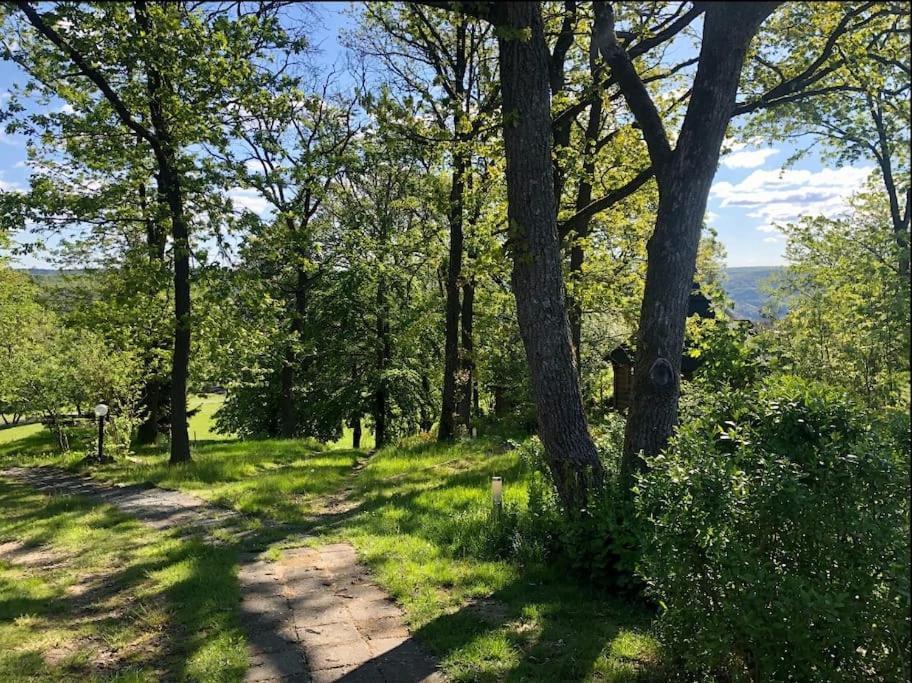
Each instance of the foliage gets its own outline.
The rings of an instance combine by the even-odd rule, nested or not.
[[[774,378],[753,389],[734,393],[706,407],[702,415],[683,425],[667,452],[650,461],[650,470],[638,481],[637,504],[643,525],[642,573],[651,596],[663,607],[659,630],[682,677],[701,674],[751,680],[899,680],[909,673],[909,485],[908,420],[903,441],[898,441],[844,394],[824,386],[786,376]]]
[[[782,275],[775,290],[789,311],[773,330],[774,345],[781,350],[780,365],[791,364],[797,374],[840,386],[877,405],[885,405],[898,401],[903,385],[908,385],[910,317],[909,283],[896,268],[897,246],[892,236],[885,198],[868,192],[856,198],[852,213],[841,219],[809,218],[787,228],[788,242],[786,255],[792,263]]]

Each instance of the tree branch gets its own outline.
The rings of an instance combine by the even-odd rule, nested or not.
[[[614,13],[609,3],[601,1],[594,3],[595,15],[595,25],[593,36],[604,59],[611,69],[613,77],[618,84],[631,111],[641,128],[649,153],[653,167],[660,176],[664,167],[672,152],[665,129],[658,111],[643,82],[638,75],[628,54],[618,43],[614,28]]]
[[[82,73],[96,85],[111,105],[124,125],[148,142],[155,148],[160,147],[160,142],[154,133],[134,119],[127,107],[111,87],[99,70],[95,68],[53,28],[47,24],[37,10],[24,0],[15,0],[15,4],[26,16],[34,28],[48,40],[66,54]]]
[[[593,201],[559,225],[559,234],[562,239],[566,237],[573,231],[584,224],[594,216],[630,196],[654,176],[654,170],[650,167],[640,172],[623,186],[614,190],[606,195]]]

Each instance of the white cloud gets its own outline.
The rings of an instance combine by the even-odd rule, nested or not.
[[[20,192],[24,190],[22,184],[17,182],[4,180],[2,171],[0,171],[0,191],[5,192]]]
[[[779,149],[760,149],[758,150],[751,150],[737,151],[726,156],[722,161],[722,165],[728,168],[755,168],[761,166],[765,163],[766,159],[779,153]]]
[[[237,208],[243,209],[247,209],[261,216],[263,216],[270,212],[270,208],[268,202],[257,192],[253,190],[236,187],[229,190],[229,196]]]
[[[794,221],[803,216],[834,216],[846,211],[848,198],[860,189],[873,169],[869,167],[859,168],[847,166],[836,169],[825,168],[818,171],[788,169],[783,171],[767,170],[757,170],[737,184],[725,181],[716,182],[711,189],[711,195],[719,200],[722,207],[738,207],[748,210],[748,217],[760,219],[764,224],[759,229],[765,232],[775,232],[774,223]]]
[[[777,243],[781,240],[777,237],[767,237],[763,239],[764,244],[765,243]]]
[[[259,160],[255,159],[249,159],[245,161],[245,167],[249,173],[258,174],[263,174],[263,167]]]

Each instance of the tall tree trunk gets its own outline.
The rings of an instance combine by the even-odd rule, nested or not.
[[[721,146],[733,109],[744,57],[750,41],[762,21],[775,8],[775,3],[710,4],[705,15],[700,58],[689,104],[675,150],[671,151],[664,140],[665,154],[660,154],[663,140],[656,140],[654,129],[647,125],[642,128],[649,144],[659,188],[659,205],[654,232],[647,244],[647,276],[638,332],[637,355],[633,383],[633,392],[626,428],[622,470],[627,483],[632,483],[633,474],[645,465],[639,454],[654,456],[664,449],[677,423],[680,382],[680,369],[689,296],[695,270],[697,251],[708,194],[717,167]],[[644,104],[625,90],[625,96],[635,111]],[[623,87],[626,74],[616,72]],[[616,69],[611,54],[605,58]]]
[[[377,347],[377,382],[374,393],[374,401],[373,414],[375,426],[375,449],[379,449],[387,444],[388,393],[386,380],[384,375],[391,357],[391,345],[389,325],[389,305],[387,300],[386,283],[385,278],[381,275],[378,283],[376,295],[377,316],[376,323]]]
[[[899,193],[894,177],[892,163],[892,143],[887,132],[884,122],[883,109],[880,101],[875,102],[873,98],[868,96],[868,106],[878,134],[878,143],[877,147],[880,151],[876,154],[884,185],[887,192],[894,238],[898,251],[898,269],[902,283],[908,287],[910,277],[909,246],[910,211],[910,198],[912,198],[912,188],[907,189],[905,209],[900,208]]]
[[[361,424],[361,416],[358,415],[353,418],[351,423],[352,429],[352,448],[357,450],[361,448],[362,429]]]
[[[431,384],[427,374],[422,374],[421,379],[421,388],[422,398],[419,409],[420,415],[419,427],[422,432],[426,433],[430,432],[434,420],[433,415],[434,411],[433,402],[431,398]]]
[[[141,444],[154,444],[158,442],[159,428],[163,410],[167,408],[167,401],[163,400],[168,391],[168,383],[159,375],[159,371],[155,364],[156,351],[168,345],[166,340],[152,340],[144,361],[146,381],[141,394],[141,403],[143,407],[143,419],[137,430],[137,441]],[[146,245],[150,267],[158,269],[164,268],[166,242],[165,233],[159,224],[157,211],[152,211],[148,201],[145,182],[141,182],[138,187],[140,208],[144,218],[146,231]],[[152,286],[148,294],[154,298],[158,292],[158,278],[150,278]],[[165,202],[160,187],[160,181],[156,175],[159,189],[157,193],[160,202]]]
[[[561,500],[567,509],[575,509],[587,496],[591,485],[601,485],[603,471],[588,430],[574,360],[562,278],[551,154],[551,124],[547,53],[539,2],[511,2],[499,6],[504,26],[498,26],[508,201],[509,244],[513,256],[512,284],[516,300],[519,325],[531,375],[541,437]]]
[[[452,440],[455,429],[455,415],[457,408],[457,390],[459,367],[459,348],[460,282],[464,244],[463,223],[463,206],[465,191],[465,172],[467,165],[467,160],[457,141],[453,157],[453,173],[449,204],[449,224],[450,232],[446,290],[444,367],[441,414],[438,431],[438,441]]]
[[[280,431],[281,435],[286,438],[293,438],[298,432],[297,412],[294,392],[298,365],[298,357],[295,349],[297,344],[302,340],[306,313],[308,280],[306,273],[300,268],[296,268],[293,307],[288,345],[285,351],[280,377],[281,386]]]
[[[175,327],[171,379],[171,445],[169,463],[174,464],[191,461],[187,409],[187,390],[191,337],[191,310],[189,257],[190,251],[188,229],[183,206],[182,188],[169,151],[160,161],[166,196],[171,214],[173,251],[174,255],[174,283]]]
[[[171,379],[171,430],[170,465],[191,461],[187,411],[187,388],[191,339],[190,254],[189,230],[184,207],[183,190],[177,164],[177,153],[162,103],[166,85],[157,69],[151,62],[146,62],[146,73],[150,120],[158,142],[153,149],[158,167],[160,190],[168,207],[170,216],[174,267],[173,280],[174,291],[175,321]],[[135,5],[137,21],[146,32],[151,30],[144,3],[138,1]]]
[[[458,411],[459,411],[459,422],[469,429],[471,428],[471,418],[473,402],[473,390],[475,382],[474,364],[473,331],[475,285],[474,280],[470,278],[465,281],[462,288],[462,303],[460,319],[461,325],[461,341],[462,351],[460,355],[461,366],[459,387],[460,391]]]
[[[579,214],[592,200],[592,184],[595,167],[596,143],[601,124],[602,110],[602,100],[599,96],[591,105],[584,137],[584,160],[575,203],[575,212]],[[588,237],[590,219],[586,218],[577,228],[570,255],[569,274],[570,279],[578,283],[582,276],[582,269],[585,257],[585,252],[580,240]],[[579,295],[571,298],[568,312],[576,364],[579,372],[582,376],[581,349],[582,325],[583,313]],[[590,61],[594,83],[600,82],[602,72],[593,65],[594,60],[592,55]]]

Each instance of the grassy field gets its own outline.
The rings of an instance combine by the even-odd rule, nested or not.
[[[181,489],[254,516],[306,529],[314,545],[341,539],[352,543],[382,585],[403,605],[412,631],[440,658],[447,674],[457,681],[566,681],[577,680],[622,681],[660,677],[660,654],[650,633],[651,611],[569,579],[565,569],[483,557],[472,548],[489,520],[491,475],[504,477],[506,505],[525,506],[528,480],[517,453],[492,438],[441,446],[419,442],[384,449],[373,455],[350,449],[350,433],[328,446],[305,440],[240,441],[211,432],[211,416],[218,403],[204,398],[203,409],[194,417],[197,439],[191,465],[168,468],[164,452],[149,450],[94,471],[95,476],[125,482],[153,482],[164,487]],[[97,514],[113,519],[113,512],[73,502],[77,514],[54,505],[43,507],[35,502],[19,525],[0,527],[0,540],[21,539],[44,528],[61,529]],[[73,467],[75,458],[53,454],[53,440],[36,431],[14,435],[0,433],[0,462],[52,462]],[[223,568],[228,559],[208,556],[200,545],[193,550],[225,574],[209,602],[224,616],[216,629],[223,644],[233,643],[233,574]],[[181,674],[194,680],[236,680],[243,665],[236,655],[217,667],[221,644],[190,650],[188,665],[221,673],[199,677],[188,669]],[[66,585],[52,587],[10,574],[3,586],[10,594],[5,604],[34,600],[37,606],[46,594],[52,605]],[[136,526],[122,520],[97,531],[106,537],[88,563],[105,561],[104,548],[128,547]],[[22,635],[19,615],[31,612],[15,608],[0,614],[0,627]],[[167,611],[175,629],[190,627],[198,615]],[[123,590],[132,597],[155,589],[140,579]],[[44,629],[58,627],[40,620],[33,629],[40,650]],[[8,495],[31,501],[29,491],[7,486]],[[66,548],[70,532],[61,531],[62,537],[45,537]],[[278,557],[288,540],[276,543],[267,556]],[[176,541],[164,537],[149,547],[171,547]],[[163,564],[160,572],[182,571]],[[140,657],[138,671],[147,671]],[[327,496],[335,504],[327,511]],[[44,680],[59,680],[46,672]]]
[[[153,531],[107,506],[93,504],[75,497],[48,497],[0,480],[0,605],[0,680],[8,683],[23,681],[89,681],[240,680],[247,665],[244,638],[232,606],[239,598],[233,549],[210,547],[198,541]]]

